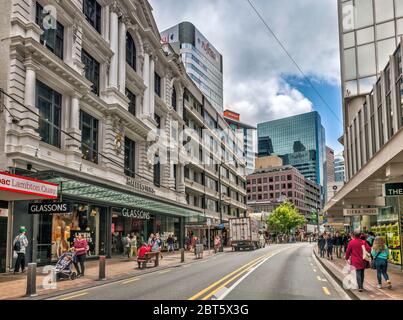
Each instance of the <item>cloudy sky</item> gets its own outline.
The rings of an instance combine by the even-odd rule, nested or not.
[[[160,31],[164,30],[182,21],[191,21],[224,56],[224,107],[239,112],[241,116],[241,121],[254,125],[261,122],[315,110],[321,114],[322,122],[326,129],[327,144],[340,152],[343,147],[336,141],[342,135],[342,125],[303,79],[298,71],[253,11],[246,0],[149,0],[154,10],[154,15]],[[341,121],[340,75],[337,12],[337,0],[253,0],[254,4],[288,50]]]

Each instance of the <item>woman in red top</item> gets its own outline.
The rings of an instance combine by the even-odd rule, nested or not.
[[[365,240],[360,239],[360,233],[356,232],[354,234],[354,239],[349,242],[346,253],[346,260],[350,262],[350,265],[356,269],[356,274],[359,291],[362,292],[363,290],[364,276],[364,272],[369,262],[364,259],[364,248],[370,254],[371,248]]]
[[[85,262],[88,249],[88,244],[86,240],[83,237],[81,233],[78,233],[74,241],[73,249],[75,253],[76,257],[74,264],[78,274],[77,277],[79,277],[84,276],[85,266]],[[80,268],[79,266],[80,263]]]

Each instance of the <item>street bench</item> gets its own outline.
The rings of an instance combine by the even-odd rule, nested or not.
[[[138,267],[139,269],[143,269],[147,267],[147,263],[152,261],[153,258],[154,260],[154,267],[158,267],[159,265],[159,260],[160,252],[146,252],[143,258],[137,258]]]

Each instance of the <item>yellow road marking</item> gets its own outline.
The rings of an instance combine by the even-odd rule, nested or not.
[[[327,287],[322,287],[325,294],[327,295],[331,295],[330,292]]]
[[[218,287],[213,291],[202,298],[202,300],[206,300],[208,299],[224,287],[228,284],[238,278],[245,273],[249,272],[250,270],[251,269],[263,261],[265,259],[261,259],[261,260],[256,262],[256,263],[244,270],[237,274],[233,277]]]
[[[159,274],[163,274],[171,272],[173,270],[166,270],[159,272]]]
[[[84,293],[77,294],[72,296],[69,296],[64,298],[58,299],[61,300],[67,300],[75,298],[86,295],[88,295],[88,292],[84,292]]]
[[[133,278],[128,280],[127,280],[123,282],[120,283],[124,284],[126,284],[136,281],[141,279],[139,278]]]
[[[248,267],[261,260],[262,260],[268,256],[269,255],[263,255],[253,260],[241,267],[232,272],[214,283],[208,287],[204,289],[195,295],[189,298],[188,300],[195,300],[200,297],[207,292],[217,286],[221,283],[227,280],[227,279],[240,272],[242,272],[242,270],[248,269]]]

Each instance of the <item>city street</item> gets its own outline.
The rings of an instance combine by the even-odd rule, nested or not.
[[[193,300],[228,299],[234,300],[257,299],[282,299],[338,300],[347,298],[342,289],[333,286],[327,275],[322,272],[312,255],[312,245],[305,243],[299,244],[272,245],[263,249],[250,252],[232,252],[210,257],[206,254],[204,259],[198,262],[145,275],[126,279],[121,281],[52,298],[56,300],[97,300],[101,299],[116,300]]]

